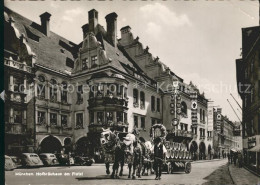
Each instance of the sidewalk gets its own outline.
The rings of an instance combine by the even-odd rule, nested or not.
[[[260,178],[257,176],[253,174],[247,170],[243,168],[239,168],[233,164],[229,164],[229,170],[231,177],[233,181],[236,185],[259,185],[260,183]]]

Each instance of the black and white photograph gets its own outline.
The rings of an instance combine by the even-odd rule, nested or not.
[[[117,185],[155,184],[172,185],[176,184],[201,185],[260,185],[260,0],[254,0],[21,0],[4,0],[2,25],[3,63],[1,102],[5,108],[1,109],[2,141],[1,149],[4,166],[4,185]]]

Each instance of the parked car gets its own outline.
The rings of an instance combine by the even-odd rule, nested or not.
[[[10,156],[10,157],[15,164],[17,168],[18,168],[22,166],[21,162],[21,158],[16,156]]]
[[[77,156],[75,156],[74,160],[75,158],[75,164],[77,165],[81,165],[90,166],[94,163],[94,159],[89,157]]]
[[[41,160],[37,154],[33,153],[23,153],[21,156],[21,163],[23,167],[32,167],[43,166],[43,164]]]
[[[12,158],[6,155],[5,156],[5,170],[8,171],[13,170],[17,167],[16,166],[12,159],[10,159]]]
[[[57,165],[59,164],[58,160],[54,154],[50,153],[42,153],[40,154],[39,155],[39,156],[45,166]]]
[[[59,153],[55,154],[60,165],[74,165],[74,161],[73,157],[69,157],[68,159],[68,154],[64,154]]]

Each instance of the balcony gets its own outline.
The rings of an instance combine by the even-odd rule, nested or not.
[[[103,131],[102,128],[114,128],[119,131],[123,131],[123,129],[128,127],[128,123],[124,123],[120,121],[121,122],[117,122],[113,123],[115,122],[103,123],[104,124],[100,123],[91,123],[89,126],[89,132],[101,132]]]
[[[127,107],[128,105],[128,101],[125,99],[121,99],[117,97],[98,97],[94,98],[90,98],[88,101],[89,103],[89,107],[103,106],[110,105],[114,105]]]
[[[23,92],[16,92],[8,91],[10,92],[6,93],[7,98],[5,99],[8,101],[19,103],[21,104],[26,103],[26,94]]]
[[[8,134],[22,135],[26,135],[27,133],[27,128],[25,124],[15,123],[5,123],[5,133]]]
[[[200,140],[206,139],[205,138],[205,136],[200,136]]]
[[[25,72],[32,73],[32,67],[28,66],[27,65],[20,62],[15,61],[10,59],[5,58],[4,61],[4,65],[10,67],[20,70]]]

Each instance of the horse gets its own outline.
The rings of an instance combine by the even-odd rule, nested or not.
[[[153,158],[151,149],[152,149],[153,146],[151,142],[150,141],[146,141],[144,144],[146,151],[144,158],[143,164],[142,175],[145,175],[145,170],[147,170],[147,176],[149,173],[149,169],[151,174],[152,172],[153,174],[153,167],[152,169],[153,165],[152,158]]]
[[[129,171],[128,178],[131,178],[131,174],[132,168],[133,166],[132,179],[135,179],[136,168],[137,170],[138,175],[139,179],[141,177],[140,175],[142,160],[142,154],[141,145],[138,143],[135,135],[131,133],[130,133],[125,136],[127,137],[124,137],[124,141],[122,141],[126,144],[125,157],[125,163],[129,164],[128,165]]]
[[[115,157],[119,156],[117,154],[120,150],[120,141],[117,134],[113,132],[109,129],[103,129],[103,133],[102,131],[100,140],[102,148],[104,152],[103,152],[105,156],[105,160],[104,160],[106,168],[106,174],[109,175],[110,173],[110,169],[109,171],[110,165],[110,163],[114,163],[113,167],[113,171],[115,172],[114,168],[117,169],[116,172],[118,171],[118,168],[116,163],[115,165]],[[124,162],[122,162],[120,166],[121,166],[121,168],[119,176],[122,176],[123,170]],[[117,157],[116,162],[117,164],[120,161],[125,161],[124,160],[119,160]],[[114,173],[110,176],[113,178],[114,177]]]

